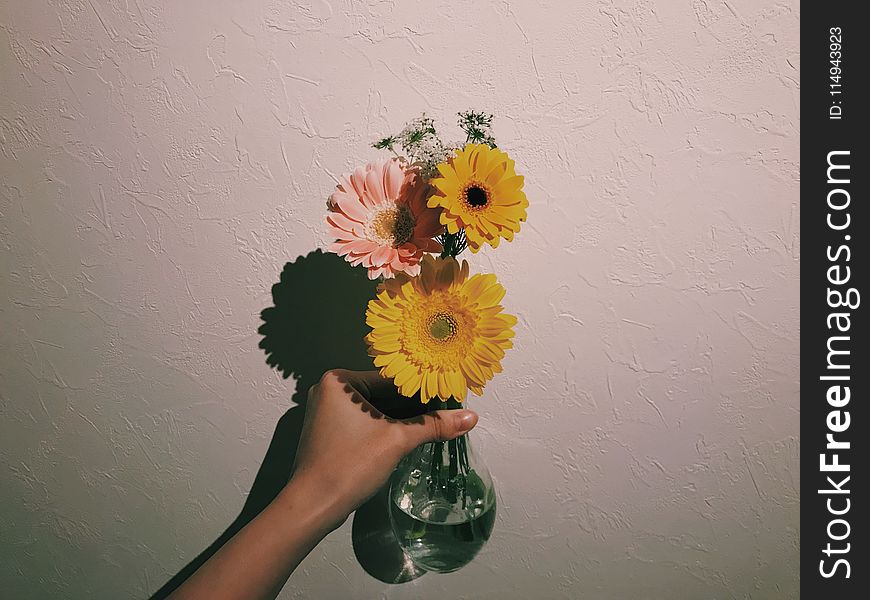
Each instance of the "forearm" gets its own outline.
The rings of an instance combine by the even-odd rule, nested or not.
[[[320,492],[318,486],[302,477],[295,477],[265,510],[234,536],[171,596],[172,600],[183,600],[207,598],[211,600],[257,600],[275,598],[292,572],[310,551],[331,531],[348,516]]]

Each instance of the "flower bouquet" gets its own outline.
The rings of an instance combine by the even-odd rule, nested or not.
[[[511,241],[525,219],[528,202],[523,191],[523,177],[515,173],[514,161],[497,147],[491,130],[492,116],[472,111],[459,113],[459,125],[466,135],[465,144],[445,144],[436,131],[433,120],[424,116],[409,123],[399,134],[381,139],[372,146],[394,154],[345,175],[328,201],[327,223],[335,241],[329,248],[354,265],[366,268],[371,279],[383,279],[376,296],[367,304],[366,323],[372,329],[366,338],[370,356],[383,377],[392,378],[401,396],[418,399],[431,410],[461,408],[469,389],[477,396],[500,369],[505,350],[511,347],[517,318],[504,312],[500,302],[506,291],[492,274],[471,274],[468,262],[456,259],[466,248],[475,254],[485,243],[497,248],[502,239]],[[474,455],[467,434],[454,440],[424,444],[405,458],[392,476],[389,497],[394,534],[414,563],[427,570],[450,572],[467,564],[487,541],[495,521],[495,492],[488,470]]]

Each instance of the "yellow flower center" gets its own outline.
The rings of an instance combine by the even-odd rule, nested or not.
[[[384,208],[375,213],[369,222],[368,231],[370,239],[379,243],[397,247],[411,240],[416,222],[410,208],[404,204]]]
[[[464,304],[464,299],[455,292],[440,291],[408,299],[402,310],[402,316],[397,321],[401,331],[400,337],[403,349],[414,363],[440,368],[456,365],[464,358],[469,351],[477,333],[476,327],[477,315]]]
[[[487,207],[491,199],[491,192],[488,187],[483,184],[474,181],[470,181],[464,188],[462,194],[462,198],[466,205],[473,210],[477,210]]]
[[[457,329],[457,321],[451,314],[440,312],[430,316],[429,323],[429,332],[433,339],[440,342],[448,341],[456,335]]]

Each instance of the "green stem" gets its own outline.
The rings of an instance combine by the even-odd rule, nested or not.
[[[449,458],[447,486],[448,498],[452,504],[458,500],[458,483],[459,463],[457,449],[457,443],[455,439],[448,441],[448,454]]]
[[[467,248],[467,242],[464,230],[460,229],[457,233],[453,234],[446,232],[439,237],[443,247],[441,258],[456,257]]]
[[[433,442],[429,473],[430,477],[429,490],[430,496],[435,497],[440,495],[453,505],[461,499],[463,508],[467,508],[466,479],[471,471],[468,453],[468,442],[467,435],[463,435],[455,439],[444,442]],[[463,404],[451,398],[442,403],[430,403],[427,407],[427,412],[433,412],[437,410],[454,410],[463,408]]]

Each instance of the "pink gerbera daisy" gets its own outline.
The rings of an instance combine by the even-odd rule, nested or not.
[[[427,208],[427,200],[432,191],[428,182],[422,179],[415,168],[406,167],[397,159],[389,159],[359,167],[351,174],[343,176],[339,185],[328,201],[327,223],[336,240],[329,248],[354,265],[367,267],[370,280],[382,276],[390,278],[400,271],[415,277],[420,271],[420,262],[425,252],[440,252],[443,248],[434,238],[444,230],[439,221],[440,210]]]

